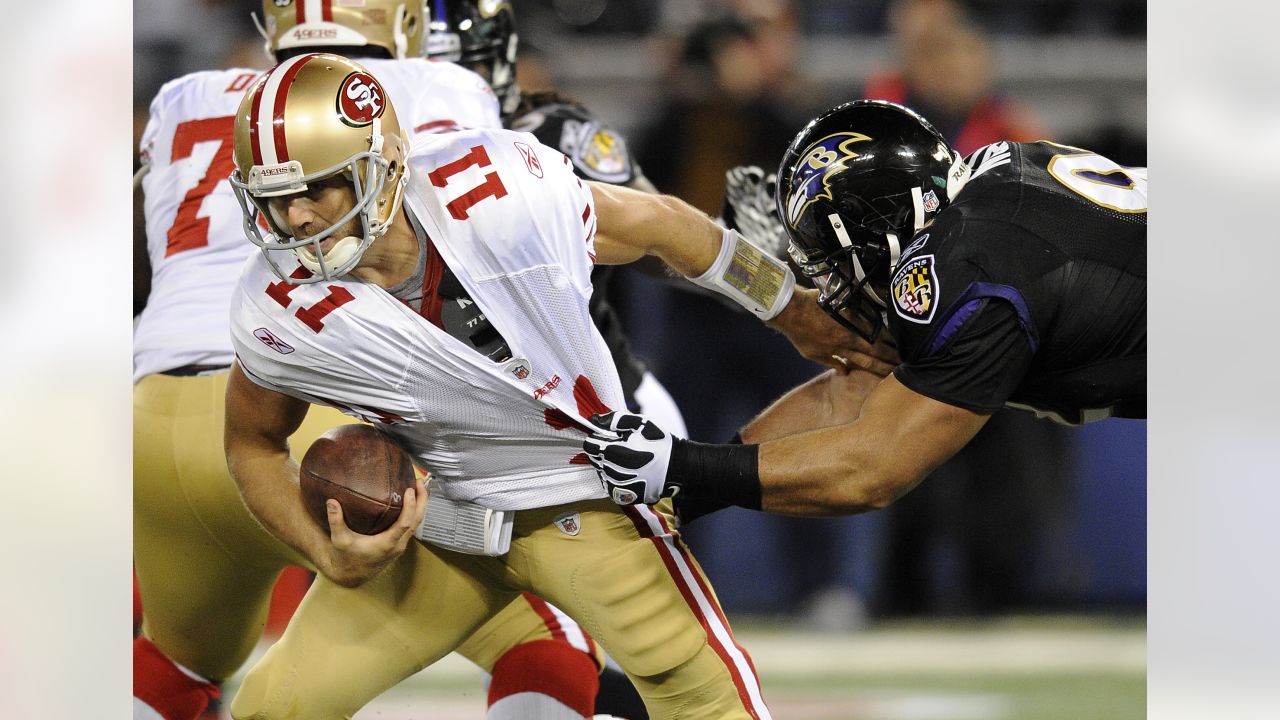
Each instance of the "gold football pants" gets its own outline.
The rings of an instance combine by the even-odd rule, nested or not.
[[[262,635],[274,583],[286,565],[307,565],[305,559],[264,530],[245,507],[226,466],[223,444],[224,402],[227,372],[213,375],[180,377],[157,374],[143,378],[134,388],[134,565],[144,609],[143,633],[174,661],[216,682],[227,678],[245,662]],[[570,623],[533,598],[512,602],[459,648],[459,652],[487,671],[512,647],[533,640],[558,638],[601,658],[597,647]],[[290,438],[293,455],[299,459],[317,436],[332,427],[354,420],[327,407],[312,406],[301,428]]]
[[[502,558],[465,555],[414,542],[406,553],[375,578],[357,588],[343,588],[321,577],[314,583],[282,637],[250,671],[231,705],[232,716],[241,720],[330,720],[348,717],[385,690],[446,654],[524,591],[535,593],[575,618],[631,677],[654,719],[769,718],[750,659],[734,640],[709,584],[672,524],[667,501],[662,514],[647,506],[623,509],[604,499],[515,513],[511,551]]]

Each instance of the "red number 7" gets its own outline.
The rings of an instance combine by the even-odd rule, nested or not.
[[[233,153],[233,139],[234,117],[227,116],[183,122],[176,127],[171,158],[174,162],[190,157],[197,143],[217,141],[218,145],[206,171],[194,187],[187,192],[178,208],[173,224],[167,235],[166,258],[176,253],[207,246],[209,219],[198,217],[203,201],[213,190],[216,185],[227,177],[235,167]]]
[[[459,220],[468,220],[468,211],[477,203],[487,197],[502,198],[508,194],[506,189],[496,171],[485,174],[484,182],[451,201],[446,206],[453,218]],[[491,165],[491,161],[483,145],[472,146],[467,154],[456,160],[441,166],[427,175],[435,187],[445,188],[452,176],[473,166],[484,167]]]

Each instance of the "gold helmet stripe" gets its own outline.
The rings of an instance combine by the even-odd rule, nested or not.
[[[309,54],[288,59],[270,72],[255,94],[251,114],[250,138],[255,165],[273,165],[285,162],[289,159],[285,137],[284,107],[290,87],[300,68],[317,55]]]

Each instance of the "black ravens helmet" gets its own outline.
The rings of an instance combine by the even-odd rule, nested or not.
[[[500,102],[504,115],[514,111],[519,102],[519,90],[515,83],[518,38],[512,4],[504,0],[426,0],[425,5],[428,13],[427,56],[433,59],[455,62],[475,71],[485,77]]]
[[[925,119],[905,106],[881,100],[859,100],[834,107],[806,125],[788,147],[779,169],[776,202],[790,241],[789,253],[805,275],[814,278],[820,290],[819,304],[838,321],[873,343],[886,323],[886,287],[904,243],[947,206],[968,179],[970,171],[964,160]]]

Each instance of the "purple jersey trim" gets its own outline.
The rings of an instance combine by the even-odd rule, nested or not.
[[[970,284],[953,305],[957,309],[951,313],[946,321],[933,338],[926,356],[931,356],[943,347],[979,308],[982,300],[988,298],[998,298],[1009,302],[1015,310],[1022,328],[1028,339],[1033,355],[1038,347],[1038,336],[1028,308],[1020,292],[1013,287],[992,283],[975,282]]]

